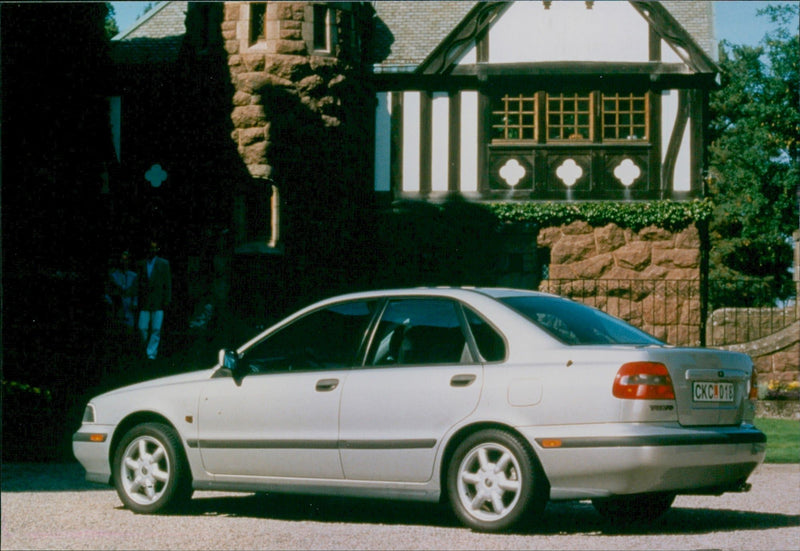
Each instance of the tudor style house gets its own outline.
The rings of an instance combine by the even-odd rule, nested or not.
[[[701,45],[711,46],[711,2],[532,1],[528,2],[434,2],[410,10],[403,2],[375,2],[380,49],[374,72],[378,101],[375,138],[375,190],[395,197],[436,199],[456,194],[479,200],[533,200],[682,198],[702,195],[707,92],[714,86],[717,68]]]
[[[620,201],[683,200],[703,196],[708,96],[717,83],[711,1],[541,1],[493,2],[388,0],[377,2],[161,2],[112,42],[117,71],[108,83],[119,168],[109,187],[123,202],[134,196],[144,212],[155,203],[185,230],[180,248],[187,258],[176,266],[192,282],[202,270],[202,237],[210,226],[230,227],[228,251],[259,284],[291,295],[328,250],[346,254],[329,217],[331,209],[356,212],[366,205],[392,205],[399,200],[439,204],[458,198],[462,203],[611,200]],[[694,227],[677,236],[653,228],[639,235],[615,227],[593,228],[580,223],[566,228],[514,228],[499,244],[504,262],[496,284],[537,287],[542,278],[588,280],[698,280],[701,239]],[[675,307],[669,326],[698,327],[697,300],[685,310]],[[614,312],[666,338],[671,330],[654,321]],[[272,269],[278,261],[294,265],[297,270]],[[237,279],[242,296],[255,296]],[[695,336],[669,339],[694,343]]]

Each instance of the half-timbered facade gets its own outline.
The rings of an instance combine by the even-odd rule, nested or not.
[[[496,224],[466,231],[474,238],[449,241],[432,203],[477,207],[469,212],[489,212],[470,203],[501,202],[688,199],[703,196],[708,94],[716,86],[718,70],[713,60],[713,4],[702,1],[541,1],[496,2],[387,0],[378,2],[164,2],[113,42],[118,68],[114,89],[119,168],[122,204],[134,193],[142,205],[162,204],[172,225],[186,230],[174,249],[182,250],[187,282],[199,279],[209,250],[232,261],[234,276],[214,274],[210,278],[236,280],[241,297],[262,296],[266,284],[274,297],[320,293],[337,278],[342,287],[393,282],[407,285],[488,283],[537,289],[544,279],[577,280],[699,280],[702,237],[694,226],[678,236],[652,227],[639,234],[616,227],[593,228],[584,222],[558,229],[509,224],[498,234]],[[168,177],[159,187],[141,176],[158,163]],[[203,244],[203,235],[222,235],[218,244]],[[368,229],[353,223],[369,219]]]
[[[548,1],[514,2],[375,2],[379,58],[373,69],[378,89],[375,128],[375,191],[396,198],[443,199],[454,195],[477,200],[553,200],[685,198],[702,194],[707,91],[714,86],[717,70],[711,58],[668,9],[675,8],[693,27],[698,38],[711,45],[711,4],[706,2]]]

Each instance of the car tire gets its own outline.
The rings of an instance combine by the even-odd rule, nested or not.
[[[123,437],[115,451],[112,466],[113,481],[120,499],[127,508],[137,513],[149,514],[169,511],[186,504],[192,496],[191,477],[179,435],[172,427],[161,423],[143,423],[132,428]]]
[[[641,523],[647,523],[657,520],[670,509],[675,498],[675,494],[667,493],[654,493],[593,499],[592,504],[599,514],[610,523],[619,527],[623,527]]]
[[[502,430],[491,429],[478,432],[465,439],[456,449],[448,467],[447,478],[447,493],[452,509],[461,522],[474,530],[486,532],[497,532],[511,528],[528,512],[532,510],[539,512],[544,508],[548,497],[547,482],[536,458],[517,436]]]

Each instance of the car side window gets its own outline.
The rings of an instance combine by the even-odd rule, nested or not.
[[[397,299],[389,302],[384,310],[368,355],[367,364],[376,366],[389,365],[419,365],[473,363],[473,360],[463,332],[457,305],[453,301],[445,299]]]
[[[506,346],[503,337],[489,324],[480,316],[468,308],[464,308],[468,323],[479,352],[483,359],[488,362],[495,362],[504,360],[506,356]]]
[[[320,370],[352,367],[356,363],[356,358],[367,328],[373,316],[377,301],[355,301],[336,304],[308,314],[270,335],[244,353],[242,360],[249,369],[249,373],[269,373],[302,370]]]

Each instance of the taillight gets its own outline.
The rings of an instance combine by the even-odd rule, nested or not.
[[[758,399],[758,386],[757,373],[755,368],[753,368],[751,374],[748,397],[750,400],[754,400]]]
[[[671,378],[665,364],[653,362],[631,362],[621,366],[616,375],[613,387],[613,395],[619,399],[675,400],[675,396]]]

